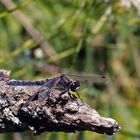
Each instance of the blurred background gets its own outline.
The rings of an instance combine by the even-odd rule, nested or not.
[[[107,83],[88,88],[83,91],[80,91],[81,98],[93,108],[95,108],[102,116],[114,118],[122,126],[122,130],[113,136],[103,135],[87,131],[67,134],[62,132],[58,133],[43,133],[42,135],[34,137],[32,133],[26,132],[27,133],[0,134],[0,140],[37,140],[41,139],[46,140],[124,140],[136,140],[140,139],[140,87],[140,6],[140,0],[60,0],[0,0],[0,68],[11,70],[13,79],[32,80],[39,80],[62,73],[66,73],[83,72],[89,74],[107,74],[109,78]]]

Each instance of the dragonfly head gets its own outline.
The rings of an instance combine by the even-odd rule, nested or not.
[[[76,82],[72,82],[71,87],[70,86],[71,91],[75,92],[76,91],[77,91],[80,86],[80,82],[78,81],[74,81]]]

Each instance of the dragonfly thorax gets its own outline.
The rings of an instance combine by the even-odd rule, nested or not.
[[[72,82],[70,87],[71,91],[75,92],[76,91],[78,90],[80,86],[80,82],[78,81],[74,81],[76,82]]]

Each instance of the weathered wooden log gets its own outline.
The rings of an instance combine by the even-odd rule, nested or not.
[[[33,131],[35,135],[46,131],[48,132],[53,131],[57,131],[72,132],[88,130],[103,134],[105,133],[109,135],[114,134],[120,130],[120,127],[116,121],[110,118],[106,118],[99,115],[99,114],[96,110],[91,108],[85,103],[83,101],[67,91],[65,94],[62,94],[62,91],[58,89],[54,89],[48,92],[48,90],[45,90],[41,93],[37,94],[40,88],[44,83],[48,81],[47,79],[43,81],[30,82],[17,80],[10,80],[10,71],[4,70],[0,70],[0,133],[15,132]],[[40,94],[44,99],[38,97]],[[34,99],[30,100],[35,94]],[[45,96],[48,94],[50,96]]]

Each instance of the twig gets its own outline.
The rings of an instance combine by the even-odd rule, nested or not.
[[[41,81],[31,82],[33,81],[21,81],[17,80],[13,81],[10,80],[10,71],[0,70],[0,133],[15,132],[33,131],[36,135],[46,131],[58,131],[71,132],[88,130],[103,134],[105,133],[109,135],[114,134],[120,130],[120,127],[116,121],[110,118],[106,118],[99,115],[97,111],[91,108],[85,103],[81,100],[72,94],[67,92],[61,96],[62,91],[57,89],[51,91],[51,95],[43,99],[41,102],[38,96],[31,101],[26,104],[30,97],[38,92],[43,83],[47,82],[48,79]],[[44,93],[48,92],[48,90],[44,90],[40,96],[44,96]]]

